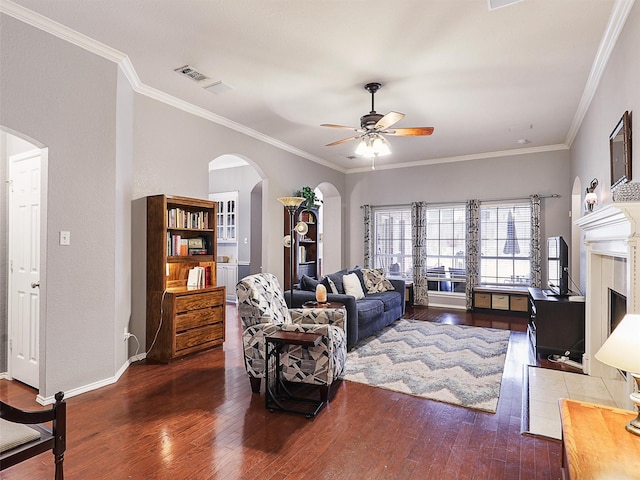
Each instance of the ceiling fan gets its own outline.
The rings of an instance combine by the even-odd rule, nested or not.
[[[434,132],[434,127],[390,128],[405,116],[404,114],[392,111],[384,115],[377,113],[374,106],[374,94],[382,87],[381,83],[374,82],[364,85],[364,89],[371,94],[371,111],[360,118],[360,128],[331,124],[322,124],[321,126],[335,128],[352,130],[360,134],[327,144],[326,146],[333,146],[341,144],[351,140],[362,139],[361,144],[367,143],[371,144],[377,140],[385,144],[387,142],[381,134],[397,136],[425,136],[430,135]]]

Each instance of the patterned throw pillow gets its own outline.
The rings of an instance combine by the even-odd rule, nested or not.
[[[368,294],[379,293],[387,291],[394,290],[394,288],[390,281],[384,276],[382,269],[362,269],[364,279]]]
[[[334,294],[338,294],[339,292],[337,287],[333,280],[328,276],[325,276],[322,281],[321,283],[323,283],[327,289],[327,291],[332,293]]]

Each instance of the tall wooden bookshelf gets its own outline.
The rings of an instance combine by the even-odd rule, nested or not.
[[[177,196],[156,195],[147,197],[147,305],[146,338],[147,358],[162,362],[169,362],[177,358],[222,344],[225,336],[225,288],[216,286],[216,202]],[[187,286],[189,271],[195,267],[203,267],[207,273],[205,285],[195,287]]]
[[[317,278],[320,268],[319,264],[320,260],[318,256],[318,209],[306,209],[301,205],[296,211],[294,217],[294,225],[302,221],[308,224],[308,232],[303,236],[296,233],[296,247],[294,251],[294,266],[293,270],[294,278],[294,284],[299,282],[303,274],[313,278]],[[284,265],[285,289],[290,289],[290,252],[289,247],[284,246]],[[284,234],[289,235],[290,222],[288,210],[284,208]]]

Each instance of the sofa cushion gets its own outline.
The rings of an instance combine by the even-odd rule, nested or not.
[[[396,291],[388,291],[372,294],[367,294],[366,298],[371,299],[380,300],[383,304],[385,312],[391,310],[396,307],[400,306],[401,308],[402,301],[400,293]]]
[[[358,277],[355,273],[351,273],[343,276],[343,283],[345,294],[354,296],[356,300],[364,298],[364,293],[360,281]]]
[[[347,269],[344,269],[337,272],[327,275],[323,278],[322,283],[326,286],[328,291],[334,293],[345,294],[344,290],[342,277],[347,273]],[[333,283],[337,291],[333,291],[329,282],[330,279]]]
[[[393,286],[385,276],[382,269],[362,269],[365,284],[367,293],[369,294],[388,291],[394,289]]]
[[[361,284],[364,293],[366,291],[366,287],[363,274],[362,267],[358,266],[355,266],[354,268],[348,271],[348,274],[353,273],[357,276]]]
[[[365,298],[356,302],[357,306],[358,318],[358,324],[366,324],[383,314],[384,310],[384,304],[380,299],[372,298],[365,297]]]
[[[300,288],[301,290],[310,291],[315,291],[317,286],[320,282],[318,280],[303,274],[300,280]]]

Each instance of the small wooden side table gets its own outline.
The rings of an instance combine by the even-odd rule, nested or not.
[[[562,459],[563,477],[570,480],[607,479],[623,480],[640,478],[640,437],[625,431],[625,423],[637,416],[632,411],[566,399],[560,399],[563,441],[563,454]]]
[[[287,345],[317,346],[322,340],[322,334],[280,330],[265,338],[266,357],[265,388],[265,407],[271,411],[279,410],[294,413],[304,414],[308,418],[315,417],[325,404],[326,402],[296,397],[284,385],[281,373],[282,369],[280,358],[282,348]]]
[[[302,308],[322,308],[335,309],[344,308],[344,304],[340,302],[332,302],[320,303],[313,301],[309,301],[311,302],[305,302],[302,306]]]

